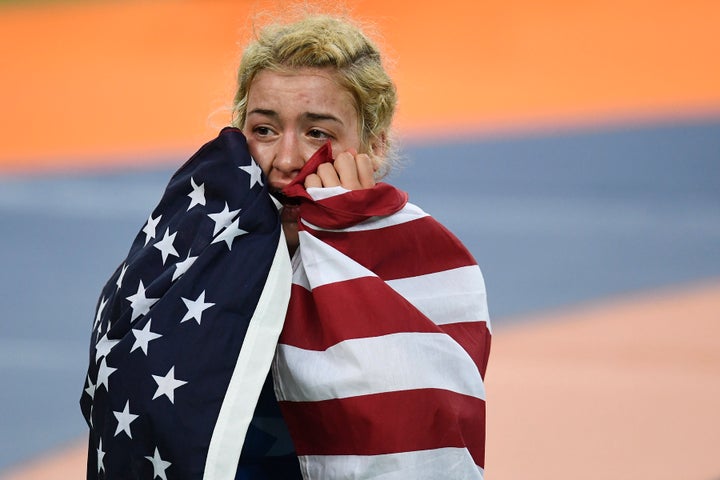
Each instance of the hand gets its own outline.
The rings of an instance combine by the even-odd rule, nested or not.
[[[375,184],[374,172],[378,169],[377,160],[367,154],[357,154],[353,149],[348,151],[338,154],[336,159],[331,163],[325,163],[320,165],[317,170],[317,173],[308,175],[304,182],[305,188],[316,187],[328,187],[341,186],[346,189],[351,190],[355,190],[372,188]]]

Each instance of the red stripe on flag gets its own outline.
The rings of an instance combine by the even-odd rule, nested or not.
[[[475,259],[453,234],[431,217],[427,216],[405,223],[377,229],[346,232],[318,231],[305,227],[312,235],[353,259],[385,280],[390,280],[417,276],[476,264]]]
[[[298,455],[373,455],[397,453],[451,447],[467,448],[477,465],[484,467],[485,433],[485,401],[476,398],[444,390],[432,389],[393,392],[317,402],[280,402],[281,409],[289,427]]]
[[[388,184],[379,182],[373,188],[348,191],[342,194],[311,202],[303,201],[300,207],[300,217],[322,228],[337,229],[351,227],[374,216],[386,216],[391,215],[401,210],[408,200],[408,194]],[[293,189],[287,188],[282,191],[287,195]]]
[[[292,286],[291,294],[292,300],[288,308],[287,318],[293,319],[285,323],[279,342],[309,350],[323,350],[342,341],[355,338],[364,338],[403,332],[415,332],[442,333],[443,331],[428,319],[407,301],[377,277],[363,277],[347,281],[334,283],[318,287],[311,292],[297,285]],[[368,308],[368,303],[372,303],[374,308]],[[322,318],[322,326],[318,321]]]
[[[463,322],[443,325],[439,327],[457,342],[471,357],[477,366],[484,379],[490,351],[491,339],[491,335],[485,322]]]

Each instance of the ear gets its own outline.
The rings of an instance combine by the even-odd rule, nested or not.
[[[374,137],[370,145],[371,149],[373,155],[382,158],[386,157],[387,151],[387,134],[383,131],[378,135]]]

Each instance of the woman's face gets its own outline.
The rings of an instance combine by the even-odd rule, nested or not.
[[[263,70],[256,75],[249,88],[246,119],[242,130],[247,138],[250,153],[269,179],[271,191],[279,191],[291,181],[307,161],[322,145],[330,140],[334,159],[340,153],[350,150],[359,151],[361,146],[358,118],[352,95],[337,82],[330,70],[313,68],[282,72]],[[282,224],[289,245],[293,251],[298,242],[297,223],[297,207],[286,205],[281,215]]]

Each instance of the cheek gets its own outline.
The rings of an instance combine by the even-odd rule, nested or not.
[[[368,153],[365,152],[358,135],[351,132],[342,136],[336,141],[332,142],[332,148],[333,158],[337,158],[337,155],[344,152],[349,151],[353,152],[354,154],[361,153]]]
[[[264,147],[256,142],[248,140],[248,149],[252,157],[262,170],[267,177],[271,169],[272,161],[272,156],[267,147]]]

